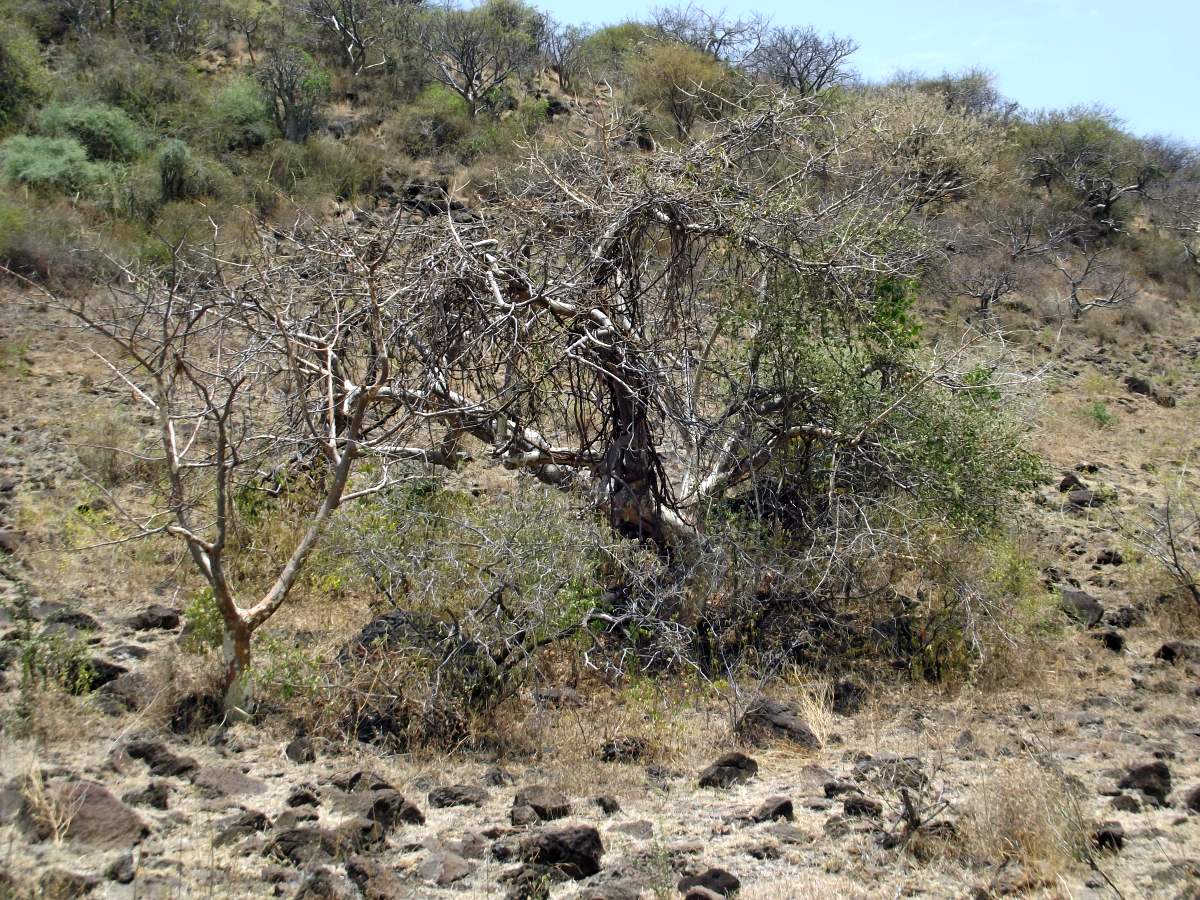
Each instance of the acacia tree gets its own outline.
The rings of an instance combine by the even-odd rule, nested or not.
[[[584,67],[585,63],[583,50],[590,31],[579,26],[551,23],[547,26],[544,42],[544,50],[549,67],[558,76],[560,84],[564,90],[573,92],[576,87],[576,82]]]
[[[427,14],[420,28],[420,39],[432,77],[462,97],[473,118],[486,103],[489,95],[537,57],[541,20],[526,7],[508,0],[489,0],[480,6],[470,9],[462,9],[448,5]]]
[[[722,63],[684,44],[666,44],[646,48],[630,65],[631,86],[630,97],[636,103],[662,112],[669,118],[680,141],[686,140],[698,120],[704,115],[720,108],[724,101],[731,73]]]
[[[664,6],[656,8],[651,15],[650,28],[658,35],[669,42],[682,44],[708,56],[716,61],[737,65],[754,53],[766,28],[765,20],[756,14],[743,18],[728,18],[724,11],[710,12],[689,1],[686,5]]]
[[[387,60],[382,56],[374,62],[369,61],[372,53],[383,45],[388,17],[402,15],[405,3],[392,0],[300,0],[299,9],[339,48],[348,69],[356,76],[367,69],[383,65]]]
[[[852,75],[845,62],[859,47],[853,40],[832,35],[824,38],[811,27],[775,27],[768,30],[747,61],[748,67],[755,76],[793,90],[805,97],[814,96],[827,88],[846,82]]]
[[[286,140],[302,144],[318,125],[323,105],[328,95],[329,79],[305,52],[289,47],[272,51],[257,72],[257,77],[269,104],[274,123]]]

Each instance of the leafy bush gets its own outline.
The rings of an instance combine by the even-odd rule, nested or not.
[[[446,87],[439,84],[426,87],[412,104],[400,112],[396,126],[396,139],[405,152],[414,157],[429,157],[451,150],[469,133],[472,123],[466,103],[462,98]]]
[[[7,21],[0,37],[0,129],[19,119],[40,93],[43,74],[36,41],[29,34]]]
[[[197,162],[187,144],[177,139],[171,139],[164,143],[156,155],[155,160],[160,178],[162,202],[167,203],[197,197],[205,193],[208,186],[203,169]]]
[[[0,147],[4,178],[9,182],[23,184],[37,190],[76,193],[113,178],[113,171],[107,166],[89,161],[84,146],[72,138],[35,137],[20,135],[7,139]]]
[[[630,64],[631,98],[636,102],[670,118],[680,139],[685,139],[697,120],[714,115],[723,107],[723,99],[731,93],[731,73],[726,67],[709,55],[679,44],[668,44],[648,48]]]
[[[258,85],[248,79],[238,78],[228,84],[217,93],[207,113],[207,126],[212,146],[222,150],[233,149],[250,149],[262,146],[274,136],[275,128],[271,119],[271,111]]]
[[[144,141],[138,128],[125,112],[117,108],[102,104],[75,103],[66,105],[52,104],[43,109],[39,118],[39,130],[48,136],[73,138],[83,145],[91,159],[125,162],[131,161],[141,154],[144,148]]]

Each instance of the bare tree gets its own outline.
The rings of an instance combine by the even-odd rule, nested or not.
[[[1116,307],[1132,299],[1136,295],[1126,276],[1106,261],[1103,252],[1084,244],[1077,255],[1082,257],[1081,262],[1075,261],[1068,255],[1055,255],[1051,261],[1066,283],[1065,293],[1059,302],[1066,306],[1073,319],[1079,320],[1085,312],[1095,309]]]
[[[384,19],[388,15],[390,7],[404,5],[386,0],[300,0],[300,11],[316,24],[340,49],[345,58],[347,67],[355,76],[367,69],[383,65],[387,61],[382,56],[371,63],[371,56],[380,44],[384,34]]]
[[[756,14],[743,18],[729,19],[724,11],[710,12],[690,1],[685,5],[658,7],[652,12],[650,25],[653,31],[670,41],[680,43],[722,62],[737,65],[755,52],[767,23],[762,17]]]
[[[484,105],[489,94],[536,58],[538,42],[533,35],[498,16],[492,5],[485,5],[467,10],[459,9],[448,5],[430,12],[423,22],[420,39],[433,77],[463,98],[471,115],[475,116]]]
[[[757,77],[796,91],[803,97],[814,96],[827,88],[843,83],[853,77],[846,65],[847,60],[859,47],[853,40],[832,35],[823,37],[810,27],[773,27],[766,33],[756,49],[748,58],[748,67]]]
[[[576,81],[584,66],[583,52],[584,45],[589,33],[588,29],[577,26],[558,23],[551,23],[547,28],[544,40],[544,51],[550,68],[558,76],[561,87],[565,90],[574,92],[576,86]]]

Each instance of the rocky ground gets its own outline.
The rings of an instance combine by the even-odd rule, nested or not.
[[[613,697],[544,689],[528,699],[545,749],[508,758],[389,755],[364,745],[350,748],[255,724],[215,722],[201,695],[178,688],[181,597],[169,570],[130,566],[125,546],[70,555],[71,530],[105,501],[77,476],[81,431],[97,453],[106,430],[138,427],[114,416],[121,397],[87,347],[49,312],[9,296],[0,303],[0,566],[6,603],[0,614],[0,843],[0,897],[567,897],[724,896],[738,889],[745,898],[919,896],[1200,897],[1200,648],[1196,612],[1162,599],[1161,584],[1120,538],[1120,519],[1170,485],[1195,485],[1200,340],[1186,320],[1125,349],[1083,346],[1056,361],[1040,414],[1040,448],[1064,482],[1047,486],[1028,513],[1046,580],[1062,587],[1062,629],[1011,685],[940,692],[928,688],[843,684],[806,707],[796,695],[756,707],[739,720],[711,701],[679,702],[661,722],[614,708]],[[22,655],[35,637],[53,653],[81,647],[94,673],[82,696],[31,691],[21,676]],[[1077,412],[1087,400],[1115,411],[1115,421],[1101,431]],[[661,726],[672,739],[646,741]]]

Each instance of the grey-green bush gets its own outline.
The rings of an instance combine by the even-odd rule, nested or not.
[[[127,162],[135,159],[144,151],[144,141],[139,128],[123,110],[103,104],[74,103],[70,104],[52,104],[43,109],[39,117],[39,130],[48,137],[75,138],[85,149],[91,159]]]
[[[109,166],[89,161],[83,145],[73,138],[56,138],[19,135],[10,138],[0,145],[0,164],[4,179],[10,183],[22,184],[36,190],[51,192],[78,193],[89,187],[114,178],[115,174]]]

